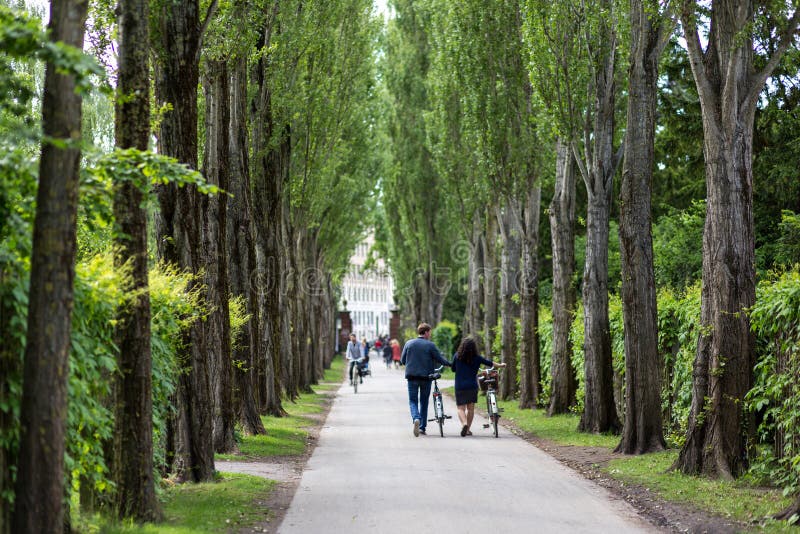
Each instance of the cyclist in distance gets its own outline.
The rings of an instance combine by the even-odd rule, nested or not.
[[[431,333],[431,326],[422,322],[417,329],[418,337],[407,342],[403,348],[401,359],[401,364],[405,365],[405,376],[407,380],[410,410],[413,423],[413,432],[415,437],[426,433],[427,413],[431,387],[431,380],[428,376],[433,373],[436,366],[435,362],[450,367],[451,363],[444,358],[434,343],[430,341]]]
[[[478,352],[477,345],[474,339],[466,336],[462,341],[454,355],[452,368],[455,372],[455,394],[459,419],[462,424],[461,436],[473,435],[470,429],[474,415],[474,408],[477,401],[478,389],[477,374],[481,364],[490,367],[505,367],[506,363],[495,363],[482,357]]]
[[[355,334],[351,332],[346,350],[346,357],[349,362],[349,371],[350,385],[352,385],[354,377],[354,369],[356,369],[356,379],[359,379],[358,372],[356,368],[357,363],[362,357],[361,346],[359,343]],[[362,384],[363,380],[361,380]]]

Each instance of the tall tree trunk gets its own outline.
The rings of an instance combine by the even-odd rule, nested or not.
[[[226,229],[227,225],[227,194],[202,197],[202,212],[204,216],[204,276],[209,314],[205,321],[207,347],[214,404],[213,415],[213,439],[215,453],[227,453],[236,449],[234,430],[236,419],[233,401],[233,368],[231,357],[229,290]],[[210,60],[206,63],[206,72],[203,80],[206,111],[205,116],[206,144],[204,154],[203,172],[208,183],[218,186],[224,191],[229,190],[229,129],[230,115],[227,65],[224,61]]]
[[[112,470],[116,486],[115,505],[119,518],[131,517],[140,522],[157,520],[160,515],[155,490],[153,456],[151,321],[148,279],[147,216],[143,201],[147,179],[143,174],[137,183],[126,181],[115,184],[114,213],[117,226],[115,264],[117,269],[131,260],[131,277],[122,291],[132,297],[118,311],[114,337],[119,352],[115,391],[115,425]],[[119,25],[120,29],[118,95],[115,122],[116,145],[120,148],[148,149],[150,130],[150,85],[148,48],[141,44],[149,42],[149,10],[147,0],[126,0],[120,3]]]
[[[281,346],[286,348],[281,352],[284,359],[283,369],[285,373],[282,377],[282,385],[287,398],[294,401],[299,395],[300,376],[301,370],[299,340],[292,332],[298,307],[298,302],[296,296],[296,283],[297,273],[295,249],[294,244],[295,232],[290,219],[290,203],[289,192],[285,192],[281,201],[281,216],[282,220],[280,234],[283,271],[280,277],[280,309],[284,311],[281,316]],[[280,174],[283,186],[287,184],[286,175],[289,158],[287,148],[287,158],[281,160]],[[288,139],[283,146],[289,145]]]
[[[162,118],[158,152],[175,158],[193,169],[197,168],[198,147],[197,132],[197,91],[199,76],[200,25],[197,0],[184,0],[160,5],[161,12],[156,15],[159,22],[156,70],[156,97],[160,105],[171,105],[171,110]],[[190,326],[184,337],[182,358],[189,370],[181,375],[175,397],[176,413],[168,427],[170,449],[167,457],[178,480],[206,481],[213,478],[214,468],[212,431],[213,427],[213,398],[210,386],[205,330],[200,319]],[[161,215],[157,220],[157,239],[160,258],[196,275],[200,274],[204,264],[202,229],[203,216],[200,195],[195,186],[178,187],[171,184],[157,187]]]
[[[307,230],[303,226],[295,229],[295,238],[293,242],[295,261],[296,266],[294,300],[296,304],[293,325],[293,336],[296,341],[298,365],[298,389],[302,392],[310,392],[312,377],[312,361],[310,348],[308,342],[308,335],[309,331],[307,321],[310,307],[309,294],[303,280],[303,275],[306,271],[308,251]]]
[[[493,345],[498,317],[498,285],[497,248],[498,228],[497,219],[488,212],[485,219],[486,225],[486,231],[483,243],[484,269],[483,268],[484,304],[484,354],[487,359],[493,359]]]
[[[701,332],[694,364],[693,395],[686,441],[673,467],[687,473],[699,473],[731,479],[746,469],[746,421],[743,409],[745,395],[751,386],[754,361],[754,338],[746,311],[755,301],[755,287],[752,154],[754,116],[760,92],[781,57],[792,43],[800,21],[800,10],[795,10],[791,19],[780,29],[778,45],[761,71],[755,72],[753,65],[753,42],[751,32],[754,16],[754,1],[714,0],[712,6],[707,50],[702,50],[693,6],[685,6],[682,18],[693,75],[698,89],[702,111],[707,192],[707,208],[703,242],[703,284],[701,298]]]
[[[520,383],[519,408],[532,408],[537,405],[541,391],[541,371],[538,335],[538,291],[539,269],[538,253],[541,198],[541,186],[535,182],[528,186],[522,218],[522,262],[520,294],[521,298],[520,322],[521,334],[520,361]]]
[[[76,225],[79,179],[82,98],[75,90],[75,78],[61,73],[53,63],[46,64],[42,113],[43,141],[41,151],[37,205],[33,231],[28,315],[20,419],[21,423],[14,512],[11,531],[20,533],[59,532],[64,528],[64,456],[68,393],[69,359],[76,246]],[[82,50],[88,5],[85,1],[53,0],[51,4],[49,30],[50,39]],[[69,143],[60,147],[49,139]]]
[[[501,298],[502,320],[501,342],[502,346],[501,359],[507,365],[501,377],[500,390],[500,395],[503,400],[509,400],[515,396],[517,387],[517,321],[520,315],[520,305],[515,301],[515,297],[519,298],[519,287],[521,244],[520,239],[521,225],[517,219],[517,215],[520,211],[519,206],[508,206],[502,213],[498,210],[498,221],[503,241],[503,246],[501,260]],[[518,204],[514,201],[507,201],[511,205]]]
[[[600,39],[593,57],[594,97],[593,123],[591,135],[584,135],[584,160],[579,159],[588,197],[586,258],[582,291],[584,310],[585,396],[584,410],[579,425],[579,430],[585,432],[618,432],[620,428],[614,397],[610,326],[608,312],[608,260],[609,222],[612,199],[613,183],[617,160],[613,148],[615,103],[616,39],[615,21],[602,20],[598,32]],[[610,1],[607,6],[610,19],[616,16]]]
[[[260,316],[262,320],[263,368],[263,392],[262,411],[270,415],[280,416],[285,414],[281,404],[281,382],[284,371],[281,328],[281,317],[286,311],[281,309],[280,290],[280,274],[283,270],[281,243],[281,215],[282,177],[280,173],[280,150],[271,148],[276,126],[273,119],[272,96],[268,78],[268,64],[266,58],[262,57],[255,68],[255,79],[258,89],[253,104],[252,130],[253,134],[253,166],[251,175],[253,192],[253,220],[255,221],[259,271],[259,297],[261,305]],[[264,30],[261,44],[265,48],[271,47],[271,21]],[[271,19],[272,21],[278,6],[276,2]]]
[[[230,73],[229,92],[230,119],[229,123],[230,171],[228,190],[231,195],[228,206],[227,223],[228,269],[231,295],[244,299],[247,314],[250,318],[243,326],[238,339],[232,339],[232,358],[234,362],[234,379],[236,386],[238,419],[247,435],[256,435],[266,433],[257,409],[254,390],[257,361],[262,359],[258,295],[251,276],[257,272],[253,225],[251,218],[251,206],[247,125],[247,59],[243,56],[233,60]]]
[[[644,3],[640,0],[631,0],[631,43],[625,150],[620,198],[620,225],[619,230],[621,249],[625,360],[625,416],[622,438],[615,451],[627,454],[640,454],[663,450],[665,446],[661,413],[661,363],[658,350],[658,331],[651,223],[651,204],[657,95],[658,63],[670,29],[658,21],[658,4],[654,2]]]
[[[471,336],[478,344],[479,350],[483,343],[480,334],[483,324],[483,287],[482,283],[483,259],[483,226],[480,214],[477,210],[473,217],[473,229],[469,245],[468,268],[468,292],[464,331],[466,335]]]
[[[576,400],[576,378],[571,358],[573,350],[569,335],[575,312],[576,294],[573,278],[575,267],[574,245],[575,239],[575,207],[576,179],[573,155],[568,144],[560,140],[556,144],[557,158],[555,192],[549,207],[549,218],[551,230],[553,279],[552,302],[552,314],[553,330],[551,376],[551,395],[548,416],[567,413]]]

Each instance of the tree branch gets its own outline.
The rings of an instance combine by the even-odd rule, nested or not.
[[[196,51],[195,57],[195,61],[199,61],[205,35],[212,19],[217,8],[218,2],[217,0],[212,0],[212,1],[207,10],[205,18],[202,23],[201,28],[199,33],[198,44]]]
[[[682,6],[681,20],[683,27],[692,70],[701,100],[707,102],[716,100],[703,63],[704,55],[700,41],[695,19],[695,2],[691,0],[685,0]]]
[[[744,101],[747,106],[754,106],[763,87],[769,77],[777,66],[783,55],[793,43],[800,24],[800,8],[796,8],[794,14],[788,22],[784,32],[781,33],[780,42],[777,48],[763,69],[753,76],[749,89]]]

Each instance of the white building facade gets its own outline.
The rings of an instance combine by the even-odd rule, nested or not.
[[[365,337],[371,343],[377,337],[389,334],[389,327],[390,311],[393,307],[393,281],[382,259],[378,259],[370,270],[364,271],[364,266],[367,260],[369,251],[375,241],[373,235],[369,234],[365,240],[358,244],[350,262],[350,267],[342,282],[342,301],[339,308],[349,310],[352,323],[352,330],[360,340]]]

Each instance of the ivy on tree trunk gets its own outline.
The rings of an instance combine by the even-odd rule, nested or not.
[[[42,110],[42,141],[30,273],[30,285],[20,418],[21,424],[12,532],[61,532],[69,519],[64,512],[65,479],[64,462],[71,323],[76,246],[76,224],[78,200],[82,105],[82,97],[77,93],[74,76],[66,74],[51,61],[46,64]],[[49,33],[52,40],[82,50],[88,2],[81,0],[52,0],[50,12]]]

